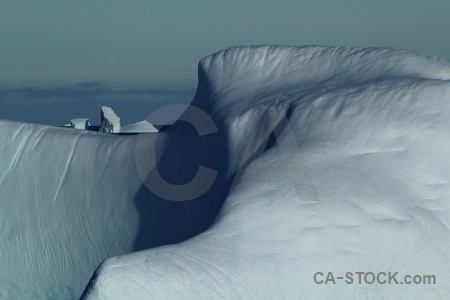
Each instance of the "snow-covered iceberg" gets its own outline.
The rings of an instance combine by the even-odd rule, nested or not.
[[[4,139],[0,160],[0,242],[0,298],[77,298],[83,293],[85,299],[208,299],[214,298],[275,299],[444,299],[450,294],[448,262],[450,258],[450,163],[446,158],[450,145],[447,135],[450,123],[450,62],[402,50],[377,48],[368,49],[333,47],[281,47],[260,46],[231,48],[204,58],[199,64],[199,80],[196,97],[177,123],[158,133],[120,136],[4,121],[0,121],[0,136]],[[332,272],[337,277],[349,272],[397,272],[399,281],[406,275],[434,275],[437,283],[425,285],[347,283],[337,280],[336,284],[316,284],[313,279],[316,272]],[[200,177],[193,188],[188,184]]]
[[[217,167],[228,187],[232,187],[214,224],[203,233],[180,244],[161,247],[107,259],[98,269],[84,295],[86,299],[349,299],[444,299],[450,294],[448,262],[450,258],[450,163],[447,158],[450,148],[448,133],[450,126],[450,63],[444,60],[396,49],[370,49],[327,47],[261,47],[234,47],[205,58],[199,63],[199,84],[193,105],[207,111],[217,125],[222,149],[220,156],[227,164]],[[398,272],[399,283],[407,275],[434,275],[435,284],[359,284],[355,272]],[[347,284],[342,280],[325,285],[315,283],[314,274],[332,272],[336,278],[354,272],[354,284]],[[217,145],[205,143],[203,149],[210,147],[210,154],[218,152]]]

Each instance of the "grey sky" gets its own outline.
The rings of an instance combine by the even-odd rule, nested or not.
[[[117,1],[113,0],[79,1],[41,1],[0,1],[0,88],[5,89],[73,87],[80,83],[95,82],[111,88],[124,90],[135,89],[176,89],[195,88],[197,77],[197,63],[202,57],[222,49],[238,45],[263,44],[301,45],[387,46],[415,50],[450,60],[450,39],[448,35],[450,27],[450,0],[381,0],[375,1],[363,0],[271,1],[224,1],[207,0],[171,1]],[[7,100],[0,93],[0,106]],[[3,111],[0,118],[4,118],[8,112]]]

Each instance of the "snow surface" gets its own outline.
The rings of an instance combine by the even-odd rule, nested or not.
[[[135,170],[134,147],[135,143],[132,136],[127,138],[84,131],[0,120],[1,151],[0,162],[0,299],[78,299],[95,268],[107,257],[134,251],[139,229],[139,213],[134,202],[141,185],[141,181]]]
[[[232,48],[204,58],[199,65],[199,85],[192,105],[208,112],[219,132],[208,131],[203,136],[183,120],[158,133],[120,136],[0,120],[0,165],[0,299],[61,299],[74,298],[97,299],[447,299],[449,294],[450,222],[450,161],[446,158],[450,150],[450,62],[403,50],[329,47],[281,47],[260,46]],[[437,285],[314,284],[313,273],[329,271],[341,275],[348,271],[397,272],[403,275],[427,274],[437,276]],[[216,180],[206,193],[189,201],[169,201],[157,193],[159,175],[171,183],[182,186],[196,175],[200,165],[217,171]],[[191,106],[182,117],[197,116],[197,111]]]
[[[232,48],[204,58],[199,65],[199,85],[193,104],[207,111],[217,124],[220,147],[206,139],[202,149],[209,148],[206,153],[218,155],[225,163],[216,167],[223,176],[217,180],[228,181],[232,187],[214,224],[200,235],[179,244],[160,247],[107,259],[97,270],[84,295],[85,299],[418,299],[447,299],[450,294],[450,238],[450,162],[447,158],[450,151],[450,63],[444,60],[402,50],[377,48],[369,49],[330,47],[278,47],[260,46]],[[347,272],[398,272],[402,275],[430,274],[437,277],[436,285],[331,284],[318,286],[313,280],[314,273],[321,271],[343,276]],[[271,138],[271,131],[275,131],[276,141]],[[179,124],[178,133],[186,130]]]

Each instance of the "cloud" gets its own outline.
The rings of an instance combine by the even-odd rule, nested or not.
[[[12,89],[0,89],[0,95],[6,96],[10,96],[32,98],[48,98],[57,97],[61,98],[68,97],[86,97],[102,95],[106,94],[111,93],[110,89],[104,86],[99,83],[93,82],[87,82],[85,83],[81,83],[71,86],[66,86],[46,88],[31,87],[27,87]]]
[[[90,81],[92,82],[84,82],[73,85],[78,88],[87,89],[100,88],[104,88],[104,87],[101,83],[97,82],[96,82]]]

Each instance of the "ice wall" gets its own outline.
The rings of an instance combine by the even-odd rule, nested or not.
[[[106,257],[128,253],[134,250],[140,228],[140,215],[136,208],[136,194],[143,183],[136,172],[135,149],[135,137],[123,137],[70,129],[0,120],[1,153],[0,162],[0,299],[78,299],[94,270]]]

